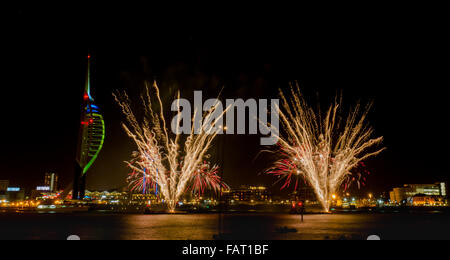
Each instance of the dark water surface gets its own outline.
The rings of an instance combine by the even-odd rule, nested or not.
[[[0,239],[27,239],[64,240],[71,235],[77,235],[83,240],[189,240],[211,240],[221,229],[222,237],[226,239],[285,240],[310,239],[365,239],[370,235],[377,235],[384,239],[450,239],[450,215],[444,214],[423,213],[409,214],[402,213],[396,214],[349,214],[305,215],[303,224],[300,220],[300,216],[285,214],[224,214],[221,222],[218,214],[159,215],[130,215],[85,213],[75,214],[26,214],[0,213]]]

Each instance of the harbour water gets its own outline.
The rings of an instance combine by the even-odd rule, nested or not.
[[[305,215],[302,223],[299,215],[283,214],[257,214],[253,213],[237,214],[198,214],[152,215],[130,214],[80,213],[68,214],[0,213],[0,239],[64,240],[73,234],[84,240],[211,240],[215,238],[250,240],[340,240],[345,239],[364,240],[371,235],[376,235],[385,240],[406,239],[450,239],[450,215],[436,212],[417,213],[385,213],[311,214]]]

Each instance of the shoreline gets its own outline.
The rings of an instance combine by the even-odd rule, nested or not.
[[[0,208],[0,214],[14,214],[18,215],[23,214],[72,214],[101,215],[103,214],[107,215],[111,214],[116,215],[216,215],[222,214],[227,215],[243,215],[247,214],[262,215],[301,215],[300,213],[292,212],[288,210],[281,211],[259,210],[229,210],[221,212],[217,210],[191,211],[187,210],[179,210],[175,213],[171,213],[164,211],[133,211],[112,210],[86,209],[70,208],[49,210],[29,209],[7,208]],[[328,213],[317,211],[308,211],[308,208],[304,214],[305,215],[335,215],[339,214],[343,215],[360,214],[450,214],[450,207],[387,207],[385,208],[375,208],[353,209],[335,209]]]

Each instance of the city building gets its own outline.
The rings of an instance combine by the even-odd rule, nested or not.
[[[14,202],[15,201],[22,200],[25,198],[25,194],[24,190],[18,187],[11,187],[9,181],[7,180],[0,180],[0,203]]]
[[[7,180],[0,180],[0,202],[6,201],[7,199],[7,190],[9,185],[9,181]]]
[[[62,191],[57,189],[55,185],[53,189],[52,188],[51,186],[38,186],[33,190],[31,191],[30,198],[34,200],[47,200],[51,199],[62,198],[62,196],[60,196],[62,193]],[[47,175],[46,174],[46,178],[47,180]],[[48,178],[49,179],[51,180],[51,178]],[[56,179],[57,181],[57,176]]]
[[[45,175],[44,186],[49,187],[51,192],[55,192],[57,190],[58,186],[58,174],[54,173],[45,173]]]
[[[129,200],[130,197],[128,192],[114,191],[90,191],[86,190],[85,200],[98,201],[108,201],[106,202],[115,201],[124,201]]]
[[[263,186],[258,187],[252,186],[247,187],[243,186],[238,189],[233,189],[228,191],[224,191],[224,197],[226,202],[231,204],[236,203],[238,204],[243,203],[266,203],[272,199],[270,194],[266,187],[261,187]]]
[[[92,191],[86,190],[86,194],[84,200],[86,201],[90,201],[94,203],[107,204],[116,204],[139,205],[146,205],[153,204],[157,203],[157,198],[154,194],[148,193],[150,194],[135,193],[124,191]]]
[[[130,204],[137,205],[149,205],[157,203],[157,197],[153,194],[131,193],[131,199]]]
[[[447,198],[446,184],[443,182],[432,184],[406,184],[402,187],[398,187],[393,189],[390,193],[390,200],[391,204],[398,205],[415,205],[424,204],[425,202],[422,203],[423,196],[429,196],[429,198],[423,201],[439,200],[445,201]],[[414,203],[414,196],[421,195],[416,197],[416,203]],[[433,197],[433,199],[430,198]]]
[[[417,194],[412,197],[412,205],[415,206],[446,206],[447,204],[445,199],[441,196],[437,196],[421,194]]]
[[[33,190],[31,191],[30,198],[34,200],[40,200],[53,199],[59,197],[60,193],[61,193],[58,189],[58,182],[59,178],[58,174],[54,173],[45,173],[44,181],[44,185],[40,186],[38,186]]]
[[[8,202],[12,202],[22,200],[25,198],[25,194],[24,190],[18,187],[11,187],[10,184],[9,180],[0,180],[0,203]]]
[[[25,199],[25,191],[22,189],[18,187],[8,187],[7,189],[6,196],[7,194],[6,199],[8,202],[21,201]]]

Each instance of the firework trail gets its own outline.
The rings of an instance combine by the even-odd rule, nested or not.
[[[159,106],[159,113],[155,112],[152,107],[151,94],[150,96],[151,89],[146,82],[146,92],[141,96],[142,105],[146,114],[142,122],[138,121],[135,114],[131,108],[131,103],[127,93],[118,94],[114,94],[115,99],[121,108],[127,120],[122,125],[126,133],[136,144],[138,149],[136,158],[126,163],[132,169],[134,177],[138,180],[134,182],[135,188],[145,188],[153,183],[157,184],[170,212],[174,212],[177,203],[181,195],[186,191],[188,183],[194,177],[206,154],[217,134],[215,131],[203,131],[211,125],[216,125],[226,112],[226,110],[217,118],[214,113],[219,106],[219,102],[206,113],[201,127],[202,131],[197,135],[194,130],[195,124],[192,124],[191,134],[186,137],[179,134],[173,134],[169,136],[169,132],[165,121],[163,104],[157,84],[154,82],[152,86]],[[182,117],[178,115],[177,127],[175,132],[179,133],[179,128]],[[179,115],[181,115],[180,106],[177,106]],[[178,91],[178,100],[180,100],[180,94]],[[196,121],[195,114],[192,123]]]
[[[282,188],[286,188],[295,182],[296,189],[301,180],[310,185],[313,189],[324,210],[328,212],[330,207],[331,197],[341,185],[347,190],[352,181],[357,181],[359,186],[366,178],[362,175],[365,171],[351,172],[361,166],[363,160],[380,153],[386,148],[374,149],[377,145],[381,144],[383,137],[371,138],[373,131],[366,122],[366,118],[371,105],[367,105],[363,112],[359,104],[349,114],[344,121],[338,114],[342,101],[336,98],[324,115],[315,111],[307,105],[297,84],[297,88],[291,87],[291,97],[289,101],[281,90],[282,106],[280,110],[280,119],[285,131],[285,136],[279,135],[279,146],[277,151],[281,158],[266,172],[276,176],[285,182]]]

